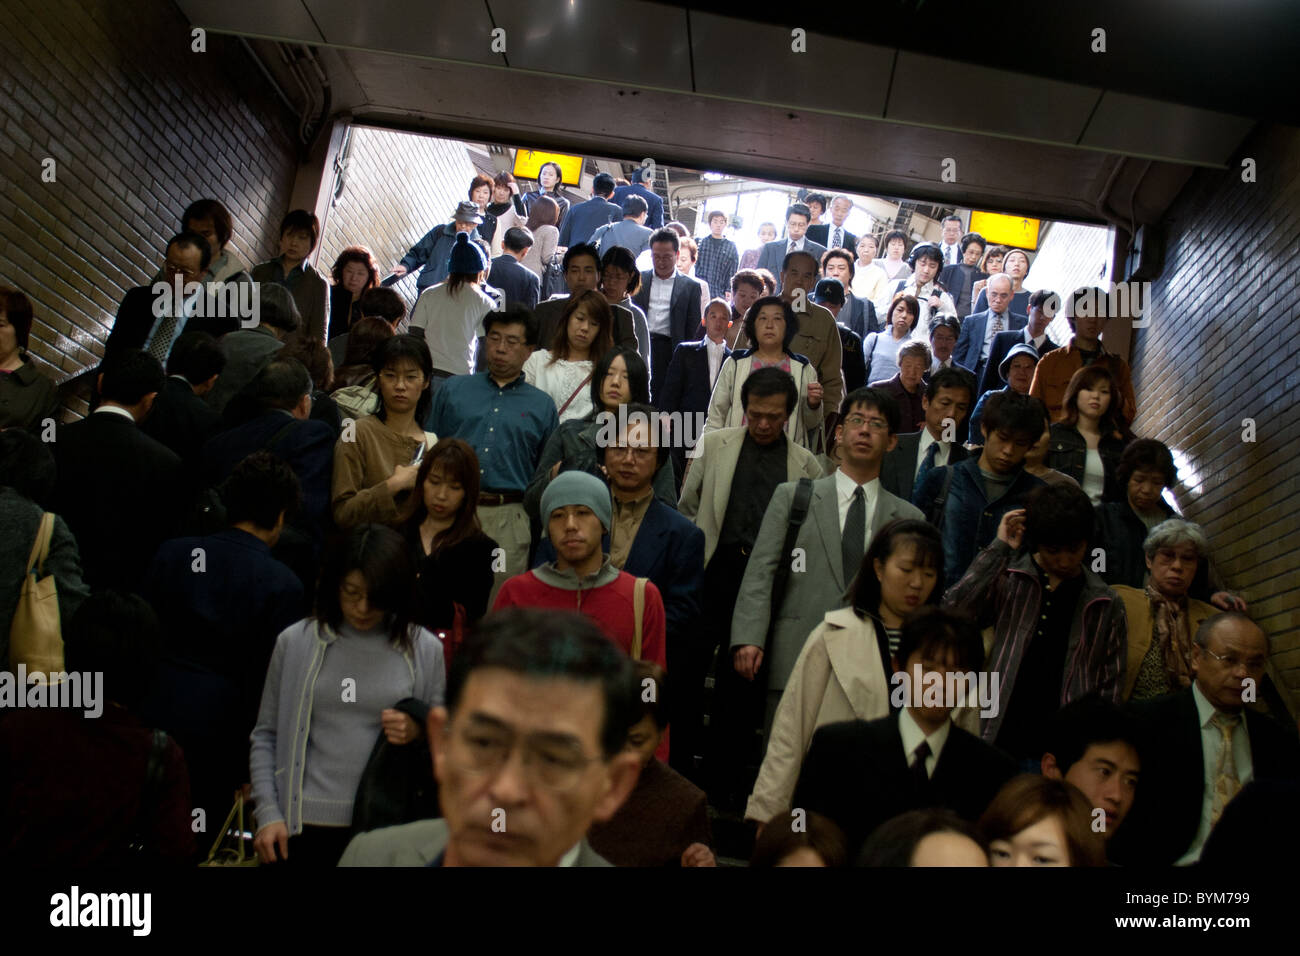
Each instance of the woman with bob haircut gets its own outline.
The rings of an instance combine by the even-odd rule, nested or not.
[[[908,342],[919,321],[920,315],[920,302],[915,296],[900,292],[894,295],[887,312],[887,327],[881,331],[868,333],[863,340],[864,363],[866,372],[864,381],[871,382],[888,380],[899,374],[898,353]]]
[[[1051,436],[1045,465],[1075,480],[1095,505],[1103,501],[1121,500],[1125,493],[1118,483],[1118,466],[1125,448],[1133,437],[1121,415],[1116,383],[1109,370],[1103,365],[1094,364],[1079,369],[1071,378],[1064,401],[1065,419],[1050,426]]]
[[[1034,866],[1098,867],[1106,864],[1104,835],[1091,828],[1092,809],[1086,796],[1072,784],[1035,774],[1023,774],[1007,782],[987,808],[978,825],[988,842],[991,867]]]
[[[870,720],[888,715],[892,661],[885,661],[880,648],[886,643],[890,654],[896,653],[905,619],[923,605],[936,603],[942,589],[938,587],[943,565],[942,541],[938,529],[919,519],[895,519],[877,531],[844,598],[849,605],[828,612],[804,644],[788,680],[774,717],[767,750],[744,816],[764,824],[792,801],[801,766],[817,729],[829,723],[855,719]]]
[[[362,294],[370,289],[379,287],[379,273],[372,254],[366,246],[352,245],[342,250],[337,257],[331,270],[332,284],[330,292],[330,313],[328,339],[332,339],[349,331],[352,325],[362,317],[360,302]]]
[[[406,540],[393,529],[367,523],[351,529],[328,548],[323,558],[312,615],[282,631],[277,640],[264,686],[258,720],[251,737],[250,770],[259,826],[253,844],[263,864],[281,860],[307,866],[335,866],[353,833],[352,822],[358,791],[380,734],[391,745],[404,746],[423,740],[429,708],[443,704],[445,677],[442,646],[429,631],[413,623],[414,572]]]
[[[385,341],[373,352],[372,363],[380,405],[375,413],[356,420],[352,435],[345,430],[335,448],[331,499],[334,520],[342,530],[366,522],[396,524],[416,479],[419,462],[438,437],[421,426],[431,406],[430,383],[433,361],[424,340],[412,335],[399,335]]]
[[[549,395],[556,404],[560,422],[585,418],[594,407],[589,386],[594,378],[594,360],[606,354],[613,346],[613,314],[603,295],[594,289],[567,299],[552,341],[536,351],[524,362],[523,373],[526,381]]]
[[[777,296],[764,296],[754,302],[744,318],[744,334],[753,347],[734,351],[721,365],[712,395],[703,434],[722,428],[739,426],[746,423],[741,392],[745,381],[752,372],[764,367],[777,367],[793,376],[800,397],[797,411],[787,419],[785,430],[788,438],[816,453],[823,420],[822,386],[818,381],[815,367],[806,358],[791,351],[789,345],[798,331],[799,321],[792,307]]]
[[[535,472],[524,495],[524,508],[536,520],[540,520],[540,500],[551,480],[563,471],[581,470],[605,479],[597,439],[605,422],[604,413],[612,414],[616,425],[620,406],[632,403],[649,404],[649,374],[646,364],[637,350],[618,346],[607,351],[595,365],[590,385],[591,411],[582,418],[565,421],[552,433],[543,449]],[[654,475],[653,484],[655,496],[676,509],[677,499],[671,461],[666,458]]]
[[[485,614],[494,580],[492,560],[497,543],[483,532],[476,514],[481,482],[479,462],[471,446],[458,438],[442,438],[426,453],[418,472],[402,526],[416,568],[417,590],[415,621],[434,632],[452,632],[459,616],[463,626],[473,625]]]

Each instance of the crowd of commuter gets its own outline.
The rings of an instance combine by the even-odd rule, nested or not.
[[[1217,574],[1207,533],[1168,504],[1178,478],[1169,446],[1131,430],[1139,407],[1125,358],[1106,349],[1098,290],[1028,289],[1029,252],[990,243],[948,215],[938,242],[846,231],[851,199],[810,192],[750,250],[737,249],[726,213],[709,211],[692,237],[649,182],[597,174],[585,199],[551,162],[524,194],[510,173],[475,176],[463,201],[388,270],[392,283],[417,273],[411,311],[367,247],[350,244],[326,270],[311,265],[321,225],[304,209],[283,216],[277,256],[248,269],[229,248],[236,225],[220,201],[201,198],[183,211],[155,279],[194,289],[161,305],[152,283],[126,292],[93,377],[92,412],[57,427],[59,394],[27,353],[34,310],[19,288],[0,288],[0,653],[12,672],[50,627],[21,612],[46,577],[57,589],[51,660],[65,671],[102,674],[107,705],[99,718],[60,708],[0,709],[0,859],[59,864],[202,862],[236,801],[246,802],[257,858],[272,865],[716,865],[724,849],[759,866],[1103,865],[1223,862],[1281,822],[1256,813],[1300,779],[1300,743],[1266,676],[1271,640]],[[257,319],[202,307],[232,287],[255,305]],[[719,820],[748,835],[742,850],[716,842]],[[1056,344],[1046,330],[1061,309],[1073,334]]]

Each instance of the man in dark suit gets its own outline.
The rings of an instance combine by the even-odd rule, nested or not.
[[[656,397],[656,406],[660,411],[678,416],[677,420],[685,425],[690,415],[690,426],[682,428],[673,440],[672,455],[678,489],[684,476],[687,455],[698,440],[721,365],[732,352],[726,345],[725,335],[730,318],[729,308],[715,304],[704,314],[705,337],[697,341],[680,343],[675,349],[667,370],[664,389]]]
[[[205,332],[191,332],[182,333],[173,348],[167,364],[167,378],[149,416],[141,425],[142,431],[175,452],[189,469],[195,467],[203,445],[221,426],[221,417],[200,398],[213,388],[226,362],[225,355],[215,338]]]
[[[164,382],[163,368],[154,357],[138,349],[120,348],[103,363],[97,380],[102,403],[84,420],[60,427],[53,448],[58,475],[51,510],[60,515],[76,538],[86,583],[92,587],[136,590],[148,564],[160,543],[174,533],[186,500],[181,461],[175,453],[141,431],[137,424],[146,418]]]
[[[819,265],[823,254],[827,251],[825,246],[812,240],[806,234],[811,217],[811,213],[808,207],[801,203],[794,203],[787,209],[786,238],[766,243],[762,248],[757,268],[766,269],[778,280],[777,292],[781,291],[781,276],[788,253],[798,251],[805,252],[812,256],[815,264]]]
[[[239,462],[257,450],[269,451],[290,464],[302,488],[302,507],[276,546],[276,557],[291,567],[305,583],[314,580],[313,561],[323,535],[330,502],[335,435],[327,424],[310,419],[312,382],[309,372],[296,358],[276,359],[269,362],[248,387],[248,395],[261,411],[243,424],[214,436],[204,447],[202,473],[206,486],[215,488],[231,473]]]
[[[596,229],[608,223],[620,221],[624,215],[623,207],[612,202],[610,198],[615,191],[614,178],[607,173],[596,174],[593,182],[592,197],[583,203],[571,205],[561,226],[558,244],[566,248],[572,245],[589,242]]]
[[[839,248],[848,250],[852,253],[856,253],[858,238],[844,227],[844,223],[852,209],[852,202],[847,196],[837,195],[830,203],[831,224],[818,223],[809,226],[806,233],[807,238],[827,249]]]
[[[1031,294],[1027,323],[1023,329],[1009,329],[994,335],[979,387],[979,393],[1002,387],[1002,380],[998,370],[1003,360],[1013,346],[1023,343],[1032,346],[1040,356],[1060,346],[1047,337],[1047,328],[1054,316],[1057,297],[1051,290],[1042,289]]]
[[[983,376],[989,357],[993,337],[999,331],[1024,329],[1028,322],[1028,316],[1010,311],[1012,292],[1011,279],[1000,273],[990,278],[986,287],[989,303],[988,309],[970,315],[962,324],[961,331],[952,357],[955,362],[973,371],[978,381]]]
[[[507,230],[502,241],[503,253],[493,260],[487,281],[489,285],[501,290],[505,295],[505,307],[522,306],[531,310],[536,308],[540,294],[540,279],[536,273],[522,265],[521,261],[535,241],[527,228],[517,226]]]
[[[832,248],[823,254],[819,265],[822,277],[839,280],[843,290],[844,300],[841,308],[833,311],[837,322],[851,330],[861,339],[871,332],[882,330],[874,305],[870,300],[853,295],[851,289],[856,270],[854,256],[841,248]]]
[[[887,453],[882,463],[880,479],[882,487],[898,497],[910,501],[915,487],[917,476],[932,467],[958,463],[968,457],[965,447],[958,439],[960,428],[974,402],[969,381],[962,371],[945,367],[931,377],[921,401],[925,417],[925,426],[921,431],[900,434],[895,448]]]
[[[844,830],[852,857],[878,825],[908,810],[944,806],[971,822],[979,818],[1003,784],[1016,773],[1015,760],[952,723],[949,715],[958,702],[946,693],[949,675],[976,676],[984,657],[980,634],[968,620],[944,610],[925,608],[907,619],[892,664],[891,715],[871,721],[851,721],[826,725],[815,732],[802,768],[792,805],[828,816]],[[923,706],[923,694],[936,680],[945,691],[938,706]],[[926,670],[931,662],[940,664],[943,670]]]
[[[1181,692],[1130,705],[1143,732],[1141,785],[1128,822],[1111,843],[1114,859],[1128,864],[1160,866],[1193,864],[1227,804],[1245,784],[1257,779],[1300,780],[1300,742],[1272,719],[1245,707],[1243,702],[1255,699],[1255,689],[1264,676],[1269,653],[1269,639],[1260,627],[1240,612],[1225,612],[1204,620],[1194,636],[1191,661],[1195,681]]]
[[[647,218],[645,225],[652,229],[661,229],[664,224],[664,206],[663,199],[644,183],[652,182],[653,168],[647,165],[634,173],[632,185],[616,187],[610,198],[612,202],[620,207],[626,213],[626,200],[633,195],[641,197],[647,203]]]
[[[974,282],[981,278],[986,278],[986,274],[981,272],[978,267],[979,259],[984,253],[986,245],[984,238],[980,234],[972,232],[962,236],[960,243],[961,260],[953,264],[945,265],[940,273],[939,280],[952,298],[956,308],[957,315],[963,322],[973,309],[972,291]]]
[[[676,232],[660,228],[651,238],[652,269],[641,273],[641,284],[633,300],[646,314],[651,342],[651,394],[657,398],[660,390],[666,387],[667,370],[673,351],[678,344],[692,340],[698,332],[701,320],[701,287],[695,280],[677,271],[676,265],[681,242]]]
[[[170,539],[160,547],[145,578],[141,592],[153,606],[169,639],[170,657],[165,688],[156,688],[150,715],[184,747],[194,805],[206,808],[208,818],[227,812],[231,791],[248,780],[248,737],[255,725],[267,669],[278,633],[308,611],[303,585],[290,569],[271,555],[300,498],[299,482],[286,462],[266,452],[257,452],[238,464],[221,491],[228,527],[212,535]],[[220,714],[197,709],[194,688],[216,684],[224,691],[216,696],[227,704]],[[196,554],[202,557],[201,573],[196,573]]]

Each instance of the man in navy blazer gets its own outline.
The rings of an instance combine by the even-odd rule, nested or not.
[[[1001,362],[1015,345],[1023,343],[1032,346],[1040,357],[1047,352],[1061,347],[1048,337],[1046,331],[1054,316],[1053,304],[1056,300],[1054,293],[1047,289],[1035,291],[1031,296],[1027,323],[1023,329],[1012,328],[994,335],[989,354],[979,385],[979,393],[1003,387],[999,371]]]
[[[663,228],[664,222],[664,207],[662,198],[643,183],[652,181],[652,168],[647,166],[633,174],[633,181],[631,185],[617,187],[610,198],[613,203],[619,206],[621,210],[625,209],[625,200],[632,195],[640,196],[646,201],[648,214],[645,225],[653,229]]]
[[[641,272],[641,284],[633,299],[646,315],[651,341],[651,380],[652,394],[657,395],[666,385],[667,369],[675,346],[683,342],[693,340],[698,333],[701,320],[701,288],[697,281],[677,271],[676,265],[681,242],[676,232],[662,228],[651,237],[652,269]],[[671,289],[666,310],[652,307],[652,291],[670,281]]]
[[[664,413],[678,413],[683,424],[692,415],[690,429],[684,428],[673,443],[672,456],[678,489],[683,479],[687,454],[699,438],[708,409],[713,388],[722,364],[733,352],[726,344],[725,333],[730,320],[729,311],[715,306],[705,316],[705,338],[679,344],[674,351],[666,374],[665,387],[656,397],[655,406]]]
[[[952,357],[955,362],[973,371],[978,382],[982,377],[987,363],[993,335],[992,330],[995,315],[1001,318],[1002,330],[1023,330],[1029,321],[1027,315],[1010,312],[1012,290],[1011,279],[1004,274],[998,274],[989,279],[986,288],[989,300],[989,309],[970,314],[964,322]]]
[[[503,238],[503,253],[493,260],[487,281],[489,285],[501,290],[505,294],[506,308],[520,305],[532,310],[537,306],[540,295],[540,277],[530,269],[522,265],[521,261],[533,244],[533,238],[526,228],[516,226],[507,230]]]
[[[794,203],[787,209],[786,237],[765,244],[762,248],[757,268],[768,270],[777,280],[778,286],[776,292],[780,292],[780,277],[785,269],[785,260],[790,252],[801,251],[812,255],[816,263],[820,264],[827,247],[809,239],[806,234],[811,217],[811,212],[807,206],[801,203]]]
[[[571,205],[562,222],[558,244],[564,247],[588,242],[596,229],[605,224],[622,220],[624,213],[622,206],[609,201],[615,190],[614,178],[607,173],[601,172],[594,178],[591,198],[583,203]]]

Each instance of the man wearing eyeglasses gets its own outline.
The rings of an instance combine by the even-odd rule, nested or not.
[[[731,644],[735,671],[748,680],[755,680],[765,657],[769,657],[765,734],[804,642],[826,613],[846,605],[845,592],[859,569],[869,543],[879,529],[896,518],[924,519],[921,510],[885,490],[878,479],[883,458],[895,446],[900,413],[894,399],[878,389],[862,388],[847,395],[842,406],[843,419],[836,429],[836,444],[840,451],[840,465],[833,474],[814,481],[807,516],[798,532],[794,556],[783,553],[797,482],[787,482],[778,486],[768,507],[742,581],[733,616]],[[777,564],[782,561],[792,561],[769,642],[768,637]]]
[[[354,838],[339,863],[343,866],[610,866],[585,841],[590,825],[610,819],[634,787],[641,767],[637,753],[623,749],[629,729],[636,719],[637,684],[628,658],[584,615],[514,608],[489,614],[456,658],[447,685],[446,706],[431,709],[427,725],[443,818],[375,830]]]
[[[1184,865],[1195,863],[1227,803],[1253,779],[1300,780],[1300,744],[1270,718],[1244,706],[1257,699],[1268,661],[1269,639],[1262,629],[1243,613],[1226,611],[1203,621],[1195,632],[1192,651],[1193,683],[1178,693],[1131,705],[1148,740],[1158,743],[1143,755],[1142,786],[1128,821],[1115,839],[1111,856],[1118,861],[1141,865]]]

